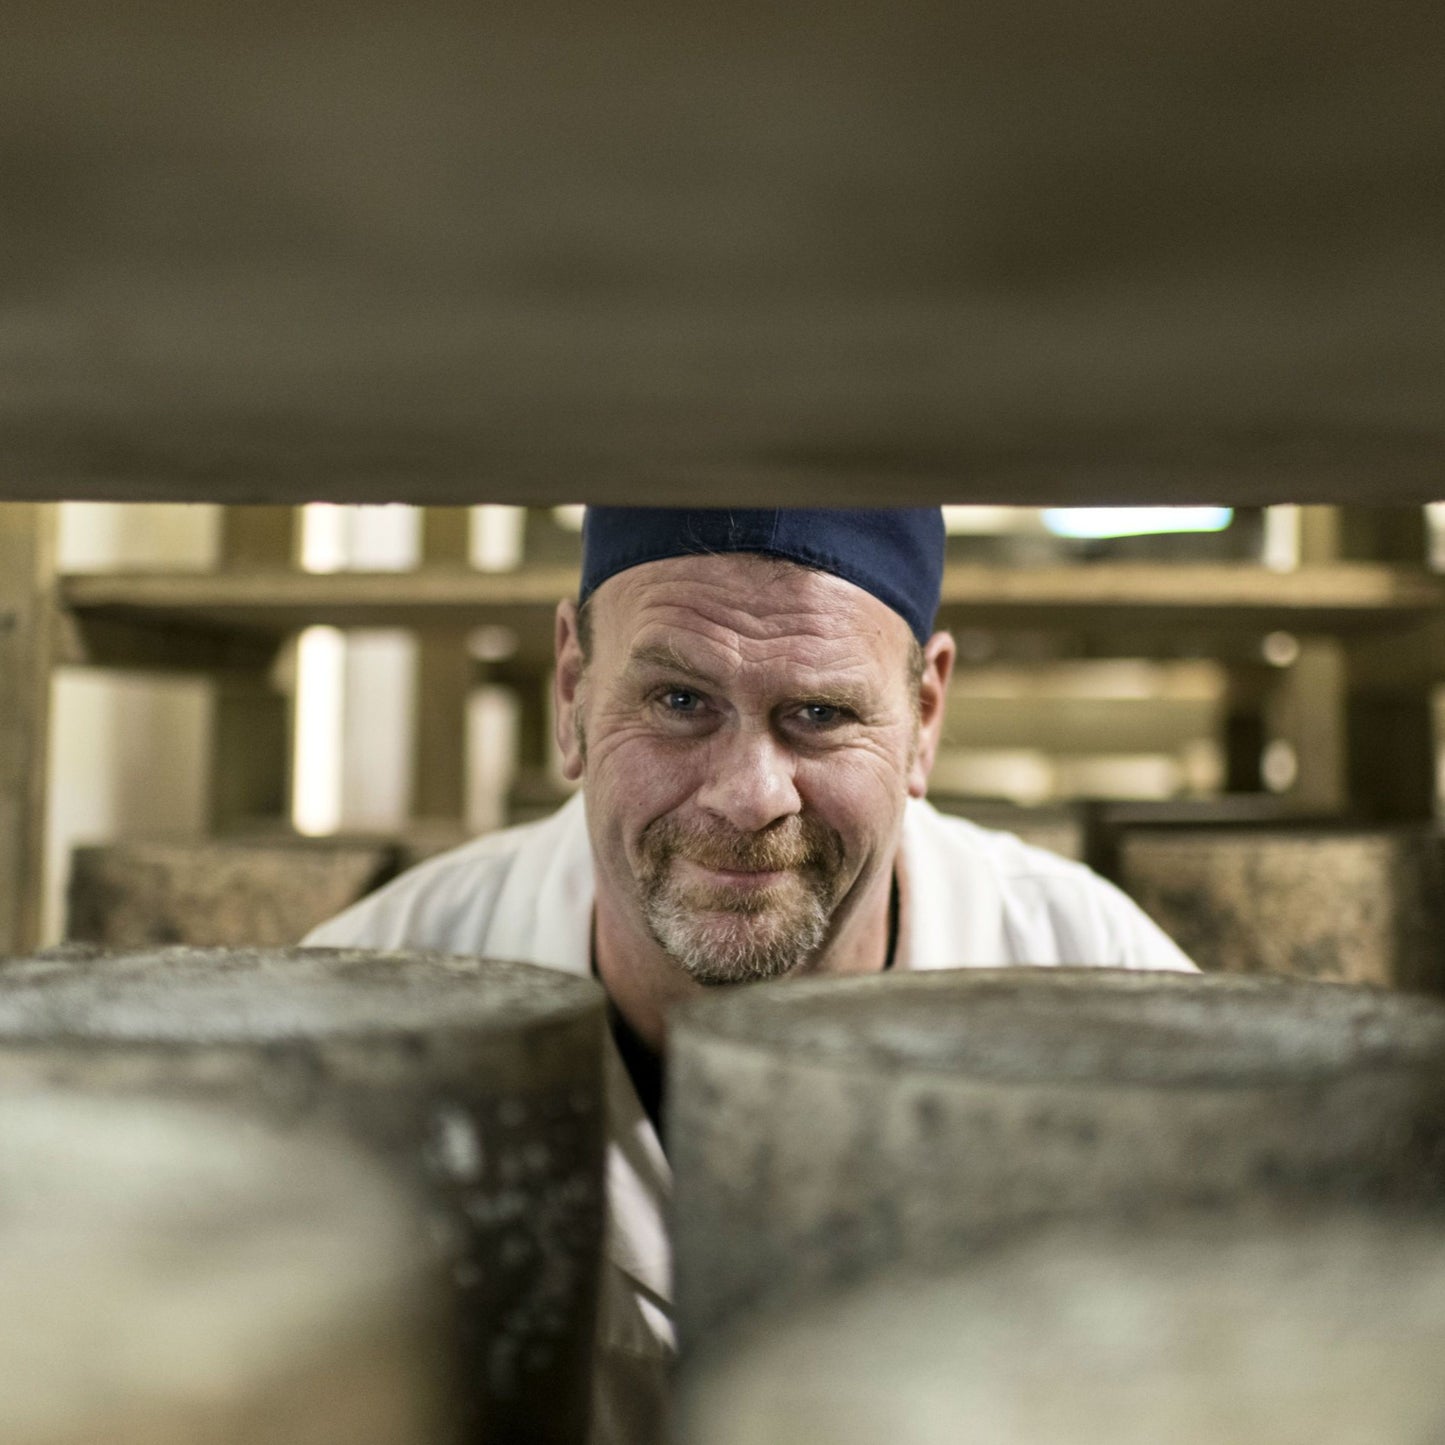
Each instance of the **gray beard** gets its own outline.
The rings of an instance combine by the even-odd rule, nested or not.
[[[643,916],[654,940],[694,979],[709,986],[778,978],[795,971],[812,959],[826,941],[832,916],[843,891],[845,860],[841,837],[815,820],[793,817],[787,824],[758,834],[739,834],[659,822],[643,840],[644,869],[640,878]],[[778,870],[786,874],[781,884],[758,893],[741,893],[680,882],[672,865],[679,856],[711,867]]]
[[[644,916],[654,940],[696,981],[709,986],[761,981],[786,976],[808,961],[819,949],[827,936],[830,915],[821,898],[811,890],[805,890],[801,897],[765,911],[701,910],[668,886],[652,890],[644,900]]]

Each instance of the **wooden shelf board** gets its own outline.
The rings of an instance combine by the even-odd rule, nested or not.
[[[77,613],[124,615],[156,622],[281,634],[314,624],[346,628],[456,626],[473,613],[478,624],[550,617],[558,599],[577,588],[577,573],[570,567],[547,567],[507,573],[483,573],[460,569],[431,569],[408,572],[355,572],[320,574],[282,571],[71,574],[61,581],[61,604]]]
[[[1116,615],[1138,621],[1148,614],[1206,618],[1219,622],[1332,629],[1379,625],[1430,614],[1445,606],[1445,579],[1419,569],[1373,564],[1338,564],[1278,573],[1253,564],[1138,564],[1118,563],[1030,569],[977,566],[950,567],[944,576],[944,609],[964,608],[981,619],[1021,621],[1030,616],[1056,623],[1061,609],[1095,619]]]
[[[1439,499],[1445,450],[1445,185],[1445,55],[1437,7],[1417,0],[1219,0],[1199,5],[840,0],[683,6],[648,3],[469,5],[452,0],[197,6],[170,0],[9,0],[0,55],[0,375],[0,492],[14,497],[295,504],[306,501],[735,503],[1237,503]]]
[[[1445,611],[1445,578],[1417,569],[1346,563],[1279,574],[1249,564],[1162,565],[1133,563],[1030,568],[950,565],[943,581],[943,622],[955,626],[1088,628],[1115,624],[1351,631],[1405,627]],[[510,626],[526,653],[546,652],[556,599],[576,591],[576,570],[559,565],[498,574],[439,568],[412,572],[310,574],[290,572],[76,574],[61,579],[60,599],[73,624],[124,623],[134,629],[177,630],[194,640],[199,636],[280,637],[317,623],[344,628]]]

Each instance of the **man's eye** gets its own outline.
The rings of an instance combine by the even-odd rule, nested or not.
[[[838,706],[818,703],[805,705],[801,710],[802,717],[810,724],[816,726],[828,726],[843,720],[843,711]]]
[[[697,693],[684,689],[670,689],[664,694],[663,702],[669,712],[685,714],[696,712],[701,706],[701,699]]]

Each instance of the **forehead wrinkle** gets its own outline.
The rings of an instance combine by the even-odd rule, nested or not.
[[[841,622],[847,613],[855,626],[867,626],[867,615],[874,607],[890,615],[890,610],[865,590],[836,576],[778,558],[744,553],[672,558],[639,566],[608,580],[597,591],[630,601],[632,612],[645,612],[657,608],[696,613],[746,636],[760,639],[790,632],[827,637],[834,629],[827,624]]]
[[[686,675],[690,678],[710,682],[715,680],[711,673],[686,659],[671,639],[645,644],[634,648],[624,663],[624,675],[634,676],[649,670],[657,670]]]
[[[907,625],[875,598],[841,579],[774,559],[744,554],[653,562],[614,577],[600,587],[596,597],[605,604],[595,630],[599,640],[608,635],[620,654],[620,672],[631,677],[655,666],[716,684],[781,669],[792,675],[785,691],[854,691],[850,673],[866,692],[870,658],[907,645]],[[813,688],[797,674],[811,673]]]
[[[681,595],[675,592],[641,599],[637,607],[638,631],[655,624],[701,636],[732,652],[737,646],[801,639],[824,641],[840,637],[846,628],[836,609],[820,606],[800,606],[797,599],[771,606],[766,596],[752,595],[740,599],[736,587],[697,587]]]

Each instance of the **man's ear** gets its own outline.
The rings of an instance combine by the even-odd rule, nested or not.
[[[916,748],[908,780],[909,795],[918,798],[924,797],[941,736],[948,687],[956,655],[955,642],[949,633],[939,631],[930,638],[924,649],[924,667],[919,685],[918,702],[919,729]]]
[[[572,782],[583,776],[583,761],[578,726],[579,697],[585,665],[578,630],[578,606],[574,600],[565,599],[557,606],[554,637],[556,663],[553,686],[555,739],[560,752],[563,776]]]

